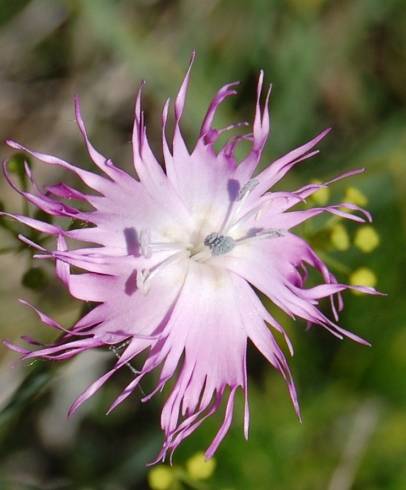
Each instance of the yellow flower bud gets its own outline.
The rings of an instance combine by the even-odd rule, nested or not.
[[[330,239],[332,244],[336,249],[340,251],[344,251],[348,249],[350,245],[350,240],[349,235],[344,225],[337,223],[331,228],[331,232]]]
[[[150,486],[152,490],[166,490],[170,489],[176,478],[173,470],[165,465],[160,465],[155,467],[149,472],[148,477],[148,481]]]
[[[187,471],[190,477],[195,480],[201,480],[209,478],[213,473],[215,469],[216,462],[213,458],[206,460],[202,452],[197,453],[188,460],[186,464]]]
[[[344,202],[348,202],[359,206],[364,206],[367,204],[368,200],[364,193],[360,190],[354,187],[351,187],[347,188],[346,193],[344,197]]]
[[[377,281],[377,277],[373,271],[365,267],[361,267],[354,271],[350,276],[350,285],[356,285],[372,287],[376,285]],[[356,294],[362,294],[356,291],[352,291]]]
[[[374,228],[370,225],[366,225],[359,228],[356,233],[354,241],[355,245],[362,251],[366,253],[372,252],[380,243],[380,238],[378,234]]]
[[[314,193],[311,197],[312,200],[316,203],[320,205],[325,205],[328,201],[330,197],[330,191],[328,187],[326,187],[320,189]],[[319,184],[322,182],[318,180],[313,180],[312,183],[315,184]]]

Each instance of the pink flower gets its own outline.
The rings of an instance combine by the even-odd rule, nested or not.
[[[57,274],[75,298],[100,303],[68,330],[32,306],[45,324],[63,332],[54,345],[33,351],[7,344],[26,358],[61,360],[95,347],[126,345],[113,368],[92,384],[72,405],[70,414],[98,390],[116,371],[127,365],[144,350],[148,358],[130,383],[112,404],[109,412],[132,394],[146,374],[160,368],[156,390],[142,399],[147,400],[175,377],[176,381],[162,411],[161,424],[166,438],[157,460],[163,460],[209,416],[219,408],[223,398],[227,397],[224,421],[206,453],[207,458],[212,456],[230,428],[236,391],[241,388],[245,397],[244,434],[248,436],[249,419],[246,360],[247,341],[251,341],[286,381],[295,410],[300,417],[296,392],[285,356],[275,340],[272,330],[282,333],[292,354],[292,348],[284,329],[263,306],[253,287],[260,291],[284,312],[326,329],[340,339],[345,336],[361,343],[367,342],[337,325],[338,313],[342,308],[340,292],[351,286],[339,283],[308,244],[291,230],[308,219],[325,212],[360,222],[371,219],[367,212],[350,203],[290,211],[319,189],[362,170],[348,172],[329,182],[309,185],[292,192],[269,192],[295,165],[317,154],[316,146],[330,130],[325,130],[309,142],[279,158],[253,177],[269,134],[268,89],[265,102],[261,104],[263,73],[259,76],[255,114],[251,133],[233,137],[217,152],[213,146],[219,135],[240,125],[233,125],[220,130],[212,126],[217,107],[228,97],[235,94],[236,83],[227,84],[215,95],[204,118],[196,146],[190,153],[181,135],[180,125],[193,59],[174,104],[175,127],[172,147],[167,143],[166,134],[169,100],[164,105],[162,116],[162,137],[165,171],[154,157],[147,140],[140,90],[136,99],[133,138],[134,165],[137,178],[130,176],[97,151],[89,141],[77,99],[75,105],[77,122],[90,156],[103,175],[87,171],[56,157],[32,151],[13,141],[8,141],[9,147],[26,152],[46,164],[62,167],[80,178],[94,192],[84,193],[63,183],[49,186],[43,191],[33,182],[34,193],[17,190],[31,203],[50,215],[83,221],[87,227],[67,229],[22,215],[8,215],[33,228],[57,239],[56,250],[47,250],[25,238],[20,238],[41,251],[36,257],[55,259]],[[322,282],[317,287],[305,288],[307,267],[313,267],[321,273]],[[238,164],[233,152],[242,139],[251,143],[250,153]],[[334,321],[318,309],[320,299],[330,297]],[[68,248],[66,238],[90,243],[89,247]],[[373,288],[354,287],[366,293],[377,293]],[[82,269],[84,273],[70,273],[70,265]],[[6,178],[13,184],[5,167]]]

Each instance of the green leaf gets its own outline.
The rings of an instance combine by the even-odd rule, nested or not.
[[[11,429],[10,425],[14,422],[25,409],[29,405],[35,400],[48,384],[52,377],[52,371],[48,364],[38,362],[37,361],[33,367],[16,390],[7,404],[0,412],[0,437],[2,437]]]
[[[40,209],[34,212],[33,217],[38,220],[48,223],[52,223],[53,221],[53,217],[44,211]]]
[[[30,169],[31,168],[31,164],[30,160],[28,156],[22,153],[16,153],[8,160],[8,170],[12,173],[16,175],[21,186],[23,190],[27,190],[27,177],[25,167],[26,163]]]
[[[48,285],[48,278],[46,274],[43,269],[37,267],[33,267],[26,272],[23,276],[22,281],[22,285],[30,289],[37,290],[42,289]]]

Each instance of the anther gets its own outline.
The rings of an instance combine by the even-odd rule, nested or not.
[[[231,251],[236,246],[236,242],[232,237],[214,232],[211,233],[205,238],[204,243],[205,246],[209,247],[213,256],[218,256],[223,255]]]
[[[137,272],[136,280],[137,284],[137,288],[144,294],[147,294],[149,290],[149,283],[146,283],[150,276],[150,273],[148,269],[142,269]]]
[[[137,273],[136,279],[137,287],[144,294],[148,294],[150,287],[150,282],[153,277],[157,274],[162,271],[163,268],[185,256],[185,251],[180,251],[168,257],[161,262],[155,265],[149,269],[140,269]]]
[[[238,245],[256,240],[269,239],[279,238],[285,236],[286,236],[286,230],[280,229],[266,229],[266,230],[258,232],[258,233],[241,238],[235,240],[235,244]]]
[[[152,254],[151,245],[151,237],[150,230],[148,229],[144,229],[140,231],[139,238],[141,254],[146,258],[150,258]]]
[[[286,232],[285,230],[279,229],[268,229],[270,230],[266,230],[259,235],[265,238],[278,238],[284,236],[285,236]]]
[[[151,240],[151,233],[150,229],[142,229],[139,234],[139,243],[140,251],[143,257],[149,260],[155,252],[161,252],[174,250],[175,251],[179,251],[184,250],[188,247],[188,243],[176,242],[155,242]]]
[[[254,189],[259,183],[260,182],[256,179],[250,179],[240,190],[238,196],[236,200],[239,201],[240,201]]]
[[[229,208],[226,215],[223,223],[220,229],[220,233],[222,232],[227,233],[228,230],[233,227],[233,220],[235,216],[239,214],[240,211],[244,204],[247,197],[250,193],[260,182],[256,179],[251,179],[245,184],[241,187],[235,200],[230,202]]]

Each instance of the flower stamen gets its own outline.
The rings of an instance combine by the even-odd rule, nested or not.
[[[237,201],[241,201],[245,199],[249,194],[259,183],[260,182],[256,179],[250,179],[240,190],[238,196]]]
[[[184,251],[180,251],[168,257],[159,263],[149,269],[142,269],[137,272],[137,276],[136,280],[137,284],[137,288],[141,290],[145,294],[149,293],[151,279],[159,272],[161,272],[163,268],[176,261],[185,255]]]
[[[145,229],[140,231],[139,237],[140,251],[143,257],[149,259],[154,252],[159,252],[168,251],[172,250],[179,251],[186,249],[189,245],[179,242],[155,242],[151,241],[151,233],[149,229]]]
[[[258,233],[254,234],[235,240],[235,244],[238,245],[252,241],[260,239],[270,239],[277,238],[285,236],[286,232],[285,230],[279,229],[267,229],[269,230],[264,230]]]
[[[260,217],[266,206],[268,206],[271,201],[271,198],[267,199],[262,202],[257,206],[250,210],[233,222],[229,226],[228,230],[230,230],[236,226],[241,224],[249,220],[254,217],[257,222],[260,218]]]
[[[219,232],[226,234],[233,225],[229,224],[233,219],[240,211],[246,199],[251,192],[260,182],[256,179],[251,179],[242,186],[239,191],[236,199],[230,202],[229,208],[228,210],[222,226]]]
[[[223,235],[219,233],[213,232],[206,237],[204,241],[204,245],[210,249],[213,256],[223,255],[229,252],[234,248],[236,244],[235,240],[231,236]]]

